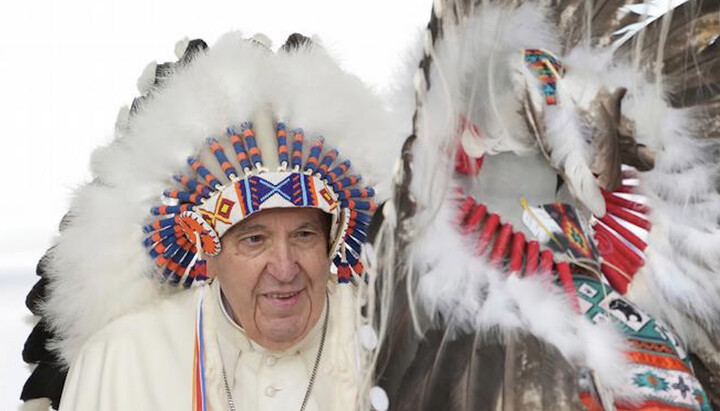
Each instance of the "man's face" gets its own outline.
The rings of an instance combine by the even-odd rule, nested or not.
[[[330,262],[328,255],[328,226],[323,212],[317,209],[289,208],[261,211],[233,227],[221,238],[222,250],[219,255],[208,260],[208,271],[211,276],[216,276],[235,320],[241,325],[252,340],[269,349],[280,350],[288,348],[303,339],[318,321],[324,306]]]

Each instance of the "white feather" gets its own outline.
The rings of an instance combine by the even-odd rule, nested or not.
[[[709,157],[712,150],[710,143],[698,140],[693,135],[694,112],[669,107],[656,87],[649,86],[628,106],[628,116],[635,121],[639,139],[656,152],[655,166],[651,171],[639,174],[639,183],[651,212],[649,216],[653,226],[648,240],[649,246],[646,251],[647,263],[633,281],[628,295],[650,313],[668,323],[679,333],[681,338],[692,343],[695,323],[711,334],[720,330],[720,275],[720,224],[720,196],[717,192],[718,167]]]
[[[599,217],[605,215],[606,209],[605,202],[599,187],[597,180],[590,169],[590,147],[588,133],[583,130],[577,110],[567,94],[563,93],[562,79],[557,84],[559,97],[557,106],[546,108],[546,132],[544,136],[553,165],[562,171],[572,193],[580,201],[595,215]]]
[[[184,37],[176,42],[174,50],[175,54],[175,55],[179,60],[183,56],[190,42],[188,37]]]
[[[136,83],[138,91],[143,95],[148,93],[153,85],[156,79],[156,72],[157,64],[154,60],[146,65]]]

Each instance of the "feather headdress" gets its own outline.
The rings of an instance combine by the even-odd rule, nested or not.
[[[392,203],[384,207],[386,218],[376,240],[382,277],[396,267],[393,292],[385,292],[378,319],[384,339],[378,355],[377,380],[387,388],[392,409],[477,409],[565,409],[597,405],[608,409],[657,400],[694,409],[708,409],[719,373],[716,334],[720,271],[714,262],[720,243],[710,241],[718,232],[716,107],[718,72],[710,70],[719,55],[711,53],[720,34],[718,7],[710,2],[690,1],[648,25],[643,6],[624,1],[496,2],[437,1],[423,39],[420,64],[414,80],[416,108]],[[659,341],[679,361],[672,371],[638,358],[660,358],[637,342]],[[697,382],[684,343],[704,360],[698,366],[714,377]],[[661,397],[648,388],[655,377],[669,382]],[[612,317],[616,328],[603,323]]]
[[[153,64],[139,83],[147,94],[135,100],[131,109],[121,111],[115,141],[95,151],[92,160],[93,182],[77,190],[57,243],[38,266],[43,286],[31,299],[33,310],[43,318],[26,345],[25,360],[41,363],[26,385],[24,398],[50,397],[56,402],[60,396],[42,376],[46,371],[62,386],[62,369],[74,359],[83,342],[103,325],[177,291],[173,284],[189,285],[206,277],[201,257],[219,253],[219,237],[234,224],[262,209],[280,207],[315,207],[333,215],[333,232],[337,238],[331,250],[339,282],[356,281],[354,277],[362,276],[361,247],[374,205],[374,188],[390,170],[392,155],[377,147],[387,144],[388,118],[381,102],[355,77],[342,71],[318,44],[295,34],[278,53],[271,51],[257,39],[244,39],[237,32],[225,36],[211,49],[199,40],[187,43],[178,63]]]

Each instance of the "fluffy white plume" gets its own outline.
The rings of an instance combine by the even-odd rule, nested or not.
[[[655,168],[639,176],[640,186],[651,210],[650,219],[653,225],[648,242],[646,264],[631,284],[629,295],[651,313],[672,325],[685,341],[693,341],[693,326],[687,322],[689,317],[712,335],[720,330],[720,270],[720,196],[717,192],[718,165],[713,162],[711,143],[693,138],[693,112],[671,108],[657,95],[657,90],[651,89],[638,104],[633,105],[630,112],[637,125],[637,135],[656,152]]]
[[[197,56],[191,63],[178,69],[129,121],[124,132],[110,144],[95,151],[92,158],[94,182],[83,187],[76,193],[70,209],[71,223],[62,233],[52,254],[48,271],[52,289],[42,311],[61,337],[55,345],[64,360],[70,362],[87,337],[112,319],[143,306],[172,291],[158,286],[153,278],[154,264],[142,244],[143,237],[142,226],[151,221],[150,208],[160,202],[162,191],[172,185],[172,175],[186,170],[186,159],[200,150],[208,136],[223,135],[226,127],[251,119],[260,107],[271,107],[275,116],[293,126],[303,127],[308,136],[322,135],[348,159],[369,184],[383,183],[387,186],[394,158],[399,150],[387,135],[390,125],[381,102],[366,89],[359,79],[340,70],[321,47],[314,45],[289,54],[282,52],[274,54],[254,42],[244,40],[238,32],[225,36],[213,47]]]

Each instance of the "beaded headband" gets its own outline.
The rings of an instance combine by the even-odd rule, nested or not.
[[[265,168],[252,123],[244,122],[238,131],[232,127],[227,129],[227,138],[234,151],[236,163],[231,162],[220,142],[213,137],[206,140],[206,150],[210,151],[229,182],[224,184],[200,161],[199,156],[188,158],[188,164],[194,176],[180,175],[173,177],[184,189],[164,190],[164,205],[153,207],[150,214],[159,217],[142,229],[147,235],[143,243],[161,271],[163,280],[188,287],[196,280],[206,280],[206,264],[200,255],[217,256],[221,250],[220,238],[231,227],[257,212],[273,208],[307,207],[318,209],[333,216],[330,237],[333,241],[330,255],[340,283],[349,282],[353,274],[361,276],[364,270],[360,258],[361,249],[372,214],[376,208],[373,188],[359,186],[362,177],[349,174],[351,161],[341,159],[336,149],[325,150],[323,138],[306,141],[302,129],[291,130],[292,140],[289,145],[286,125],[280,121],[275,127],[279,165],[275,172]],[[236,165],[243,171],[238,173]]]

